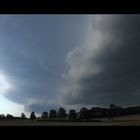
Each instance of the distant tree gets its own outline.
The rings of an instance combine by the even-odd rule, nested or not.
[[[113,104],[111,104],[109,105],[110,109],[115,110],[116,108],[117,107]]]
[[[35,118],[37,119],[35,120],[40,120],[42,118],[39,116]]]
[[[44,120],[48,118],[48,112],[43,112],[41,116],[42,117],[40,118]]]
[[[57,117],[57,111],[53,109],[51,111],[50,109],[49,118],[52,119],[53,119]]]
[[[69,110],[69,119],[76,119],[77,117],[76,111],[74,109],[70,109],[72,110]]]
[[[116,114],[116,106],[114,104],[110,104],[109,107],[110,108],[109,115],[109,119],[113,118]]]
[[[4,120],[5,119],[5,115],[4,114],[0,114],[0,120]]]
[[[93,106],[92,108],[88,110],[88,114],[90,119],[93,119],[95,116],[96,111],[95,113],[96,108],[95,110]]]
[[[13,116],[9,114],[7,114],[6,117],[6,119],[10,120],[14,119],[14,116]]]
[[[123,111],[123,108],[120,106],[116,106],[115,111],[115,115],[118,116],[122,115]]]
[[[80,109],[80,117],[79,115],[80,119],[89,119],[90,115],[89,117],[89,112],[87,108],[84,107]]]
[[[21,119],[26,119],[26,116],[23,112],[21,115]]]
[[[58,111],[58,117],[61,118],[65,118],[66,116],[66,112],[64,108],[60,108]]]
[[[106,108],[96,107],[91,107],[93,108],[89,109],[89,113],[90,119],[97,118],[108,117],[108,114],[110,113],[108,113],[110,109]]]
[[[30,116],[30,120],[35,120],[36,118],[36,116],[34,112],[31,112]]]

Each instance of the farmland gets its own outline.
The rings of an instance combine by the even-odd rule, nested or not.
[[[74,122],[66,121],[37,121],[22,120],[16,121],[12,120],[6,121],[0,121],[0,126],[140,126],[140,114],[136,114],[138,115],[129,115],[117,117],[115,117],[110,120],[107,118],[102,118],[95,120],[85,122],[87,121],[72,121]]]

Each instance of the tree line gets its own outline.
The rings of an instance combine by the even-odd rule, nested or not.
[[[111,104],[110,103],[109,108],[93,107],[89,109],[85,107],[82,107],[79,112],[75,112],[77,111],[74,109],[69,110],[69,113],[66,113],[66,110],[64,108],[60,107],[57,112],[55,109],[51,109],[48,113],[47,111],[42,112],[41,116],[37,117],[35,113],[36,112],[32,112],[31,111],[29,119],[23,112],[20,117],[15,117],[9,114],[6,115],[6,116],[3,114],[0,115],[0,120],[34,120],[55,120],[57,119],[62,120],[66,119],[71,120],[90,120],[98,118],[108,117],[110,120],[112,117],[119,116],[132,114],[136,114],[140,113],[140,106],[130,107],[125,107],[117,106],[113,104]]]

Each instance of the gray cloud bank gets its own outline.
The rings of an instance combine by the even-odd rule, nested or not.
[[[68,83],[67,87],[63,90],[62,100],[65,104],[70,105],[101,105],[105,106],[111,103],[122,105],[140,105],[140,15],[98,15],[93,18],[93,21],[90,28],[89,35],[86,46],[82,47],[76,48],[68,53],[67,58],[67,62],[69,66],[69,70],[66,76],[66,80]]]
[[[72,108],[84,105],[88,106],[95,105],[107,105],[111,103],[122,105],[140,105],[140,35],[140,15],[98,15],[90,16],[90,21],[88,16],[63,16],[57,15],[49,16],[30,16],[24,15],[22,16],[0,16],[0,72],[2,71],[13,88],[3,95],[7,98],[14,102],[24,105],[26,111],[35,111],[40,112],[52,108],[58,108],[59,106],[63,106],[67,108],[73,107]],[[67,60],[65,61],[67,53]]]
[[[78,45],[81,45],[81,40],[83,40],[84,36],[85,29],[87,16],[83,16],[77,15],[74,16],[70,15],[1,15],[0,18],[0,71],[7,77],[8,81],[12,87],[12,89],[8,90],[3,96],[12,101],[16,103],[20,104],[24,106],[26,111],[37,111],[39,112],[50,107],[54,106],[54,107],[58,106],[57,96],[58,92],[58,88],[63,81],[62,77],[62,73],[66,71],[65,62],[66,55],[68,51]]]

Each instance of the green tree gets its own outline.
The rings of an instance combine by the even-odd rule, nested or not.
[[[116,114],[116,106],[114,104],[110,104],[109,107],[110,108],[109,115],[109,119],[112,119]]]
[[[6,117],[6,119],[10,120],[14,119],[14,116],[13,116],[9,114],[7,114]]]
[[[66,116],[66,112],[64,108],[60,108],[58,111],[58,117],[61,118],[65,118]]]
[[[30,116],[30,120],[35,120],[36,118],[36,116],[34,112],[31,112]]]
[[[79,115],[80,119],[89,119],[89,112],[87,108],[84,107],[80,109],[80,117]]]
[[[0,120],[4,120],[5,119],[5,115],[4,114],[0,114]]]
[[[76,111],[74,109],[70,109],[72,110],[69,110],[69,119],[76,119],[77,117]]]
[[[26,117],[24,113],[21,114],[21,119],[26,119]]]
[[[49,118],[52,119],[53,119],[57,117],[57,111],[53,109],[51,111],[50,109]]]
[[[44,120],[48,118],[48,112],[43,112],[41,116],[42,117],[40,118]]]
[[[111,110],[115,110],[116,108],[117,107],[113,104],[110,104],[109,106]]]

